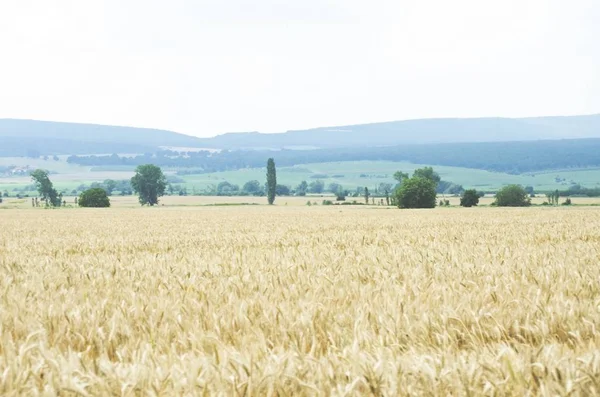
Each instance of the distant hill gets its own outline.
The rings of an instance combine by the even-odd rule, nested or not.
[[[276,134],[263,134],[255,132],[245,133],[229,133],[206,139],[201,139],[201,145],[214,148],[239,149],[269,148],[276,149],[302,147],[332,148],[337,147],[391,146],[405,144],[488,142],[526,141],[537,140],[587,138],[600,137],[600,115],[579,116],[526,118],[517,119],[503,118],[430,119],[386,122],[379,123],[319,128],[293,131]]]
[[[0,156],[25,156],[29,152],[36,151],[42,154],[69,154],[134,153],[155,152],[160,146],[191,147],[200,147],[199,139],[194,137],[163,130],[127,127],[72,123],[9,119],[0,119]]]
[[[32,153],[41,155],[66,154],[148,153],[157,151],[161,147],[211,148],[228,150],[245,149],[256,150],[358,148],[421,144],[500,142],[588,138],[600,137],[600,115],[551,117],[511,119],[504,118],[426,119],[319,128],[272,134],[264,134],[256,132],[242,133],[229,133],[210,138],[198,138],[165,130],[70,123],[7,119],[0,119],[0,156],[25,156]]]

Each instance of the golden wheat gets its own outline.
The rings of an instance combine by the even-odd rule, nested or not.
[[[195,208],[19,210],[0,210],[0,394],[5,395],[454,395],[600,395],[600,210],[592,208],[444,209],[418,211],[338,207],[261,207]]]

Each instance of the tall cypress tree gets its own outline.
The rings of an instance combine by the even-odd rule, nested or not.
[[[269,157],[267,165],[267,192],[268,202],[271,206],[274,202],[276,193],[276,187],[277,183],[276,178],[276,171],[274,159]]]

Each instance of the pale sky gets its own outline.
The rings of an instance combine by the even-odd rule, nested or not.
[[[291,129],[420,118],[500,116],[511,117],[600,113],[600,0],[368,0],[0,0],[0,117],[110,124],[167,129],[198,136],[243,131],[280,132]]]

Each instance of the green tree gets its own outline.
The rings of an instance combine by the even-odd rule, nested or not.
[[[54,188],[52,183],[49,178],[47,171],[41,169],[37,169],[31,173],[32,180],[34,181],[37,190],[42,200],[46,201],[47,205],[50,204],[55,207],[60,207],[60,200],[58,192]]]
[[[309,192],[317,194],[322,193],[324,189],[324,182],[320,180],[316,180],[316,181],[311,182],[309,186]]]
[[[558,205],[559,204],[560,194],[558,189],[556,189],[553,195],[554,203],[556,205]]]
[[[275,163],[273,158],[269,158],[267,164],[267,192],[268,204],[271,205],[273,204],[275,200],[277,184]]]
[[[223,196],[227,196],[236,195],[239,191],[239,186],[226,181],[222,181],[217,185],[216,190],[217,195]]]
[[[328,189],[330,192],[335,194],[336,193],[342,188],[341,184],[339,184],[334,182],[329,184]]]
[[[384,195],[392,190],[392,184],[388,183],[380,183],[378,187],[378,191],[379,193]]]
[[[403,181],[404,180],[409,178],[409,176],[408,174],[401,171],[396,171],[393,176],[396,181],[401,184]]]
[[[526,190],[520,185],[513,184],[504,187],[497,192],[496,197],[494,204],[500,207],[518,207],[529,206],[531,203],[530,198]]]
[[[286,185],[277,184],[276,187],[276,195],[279,196],[289,196],[290,194],[290,188]]]
[[[344,189],[343,188],[340,184],[337,189],[338,190],[334,192],[336,196],[336,201],[345,201],[348,193],[348,191]]]
[[[366,186],[364,189],[364,194],[365,202],[368,206],[369,202],[369,199],[370,195],[369,190]]]
[[[436,184],[432,179],[421,177],[413,177],[404,180],[400,187],[396,190],[395,197],[395,203],[400,208],[434,208],[436,204]]]
[[[305,196],[307,192],[308,189],[308,185],[306,181],[302,181],[296,188],[296,195],[299,196]]]
[[[262,193],[263,192],[262,187],[259,181],[257,180],[252,180],[247,182],[243,185],[242,190],[245,193],[254,195],[258,195]]]
[[[480,199],[478,192],[474,189],[469,189],[464,191],[462,196],[460,200],[460,205],[464,207],[468,207],[477,206],[479,202],[479,197]]]
[[[110,207],[110,200],[107,193],[104,189],[100,188],[91,188],[81,193],[78,201],[78,205],[82,207],[90,207],[99,208]]]
[[[158,204],[158,197],[163,196],[165,192],[167,184],[167,180],[160,167],[158,167],[152,164],[147,164],[145,165],[141,165],[136,168],[136,174],[131,179],[131,185],[134,191],[139,197],[139,201],[141,205],[148,205],[152,206]]]
[[[434,182],[436,186],[440,183],[441,179],[440,175],[434,171],[432,167],[423,167],[425,168],[416,169],[413,174],[413,177],[428,179]]]
[[[379,190],[379,193],[384,195],[385,197],[385,199],[386,205],[390,205],[390,196],[389,198],[390,193],[392,190],[392,185],[388,183],[380,183],[378,190]]]
[[[110,196],[116,188],[117,186],[117,182],[111,179],[108,179],[103,182],[103,184],[104,188],[108,196],[109,195]]]

